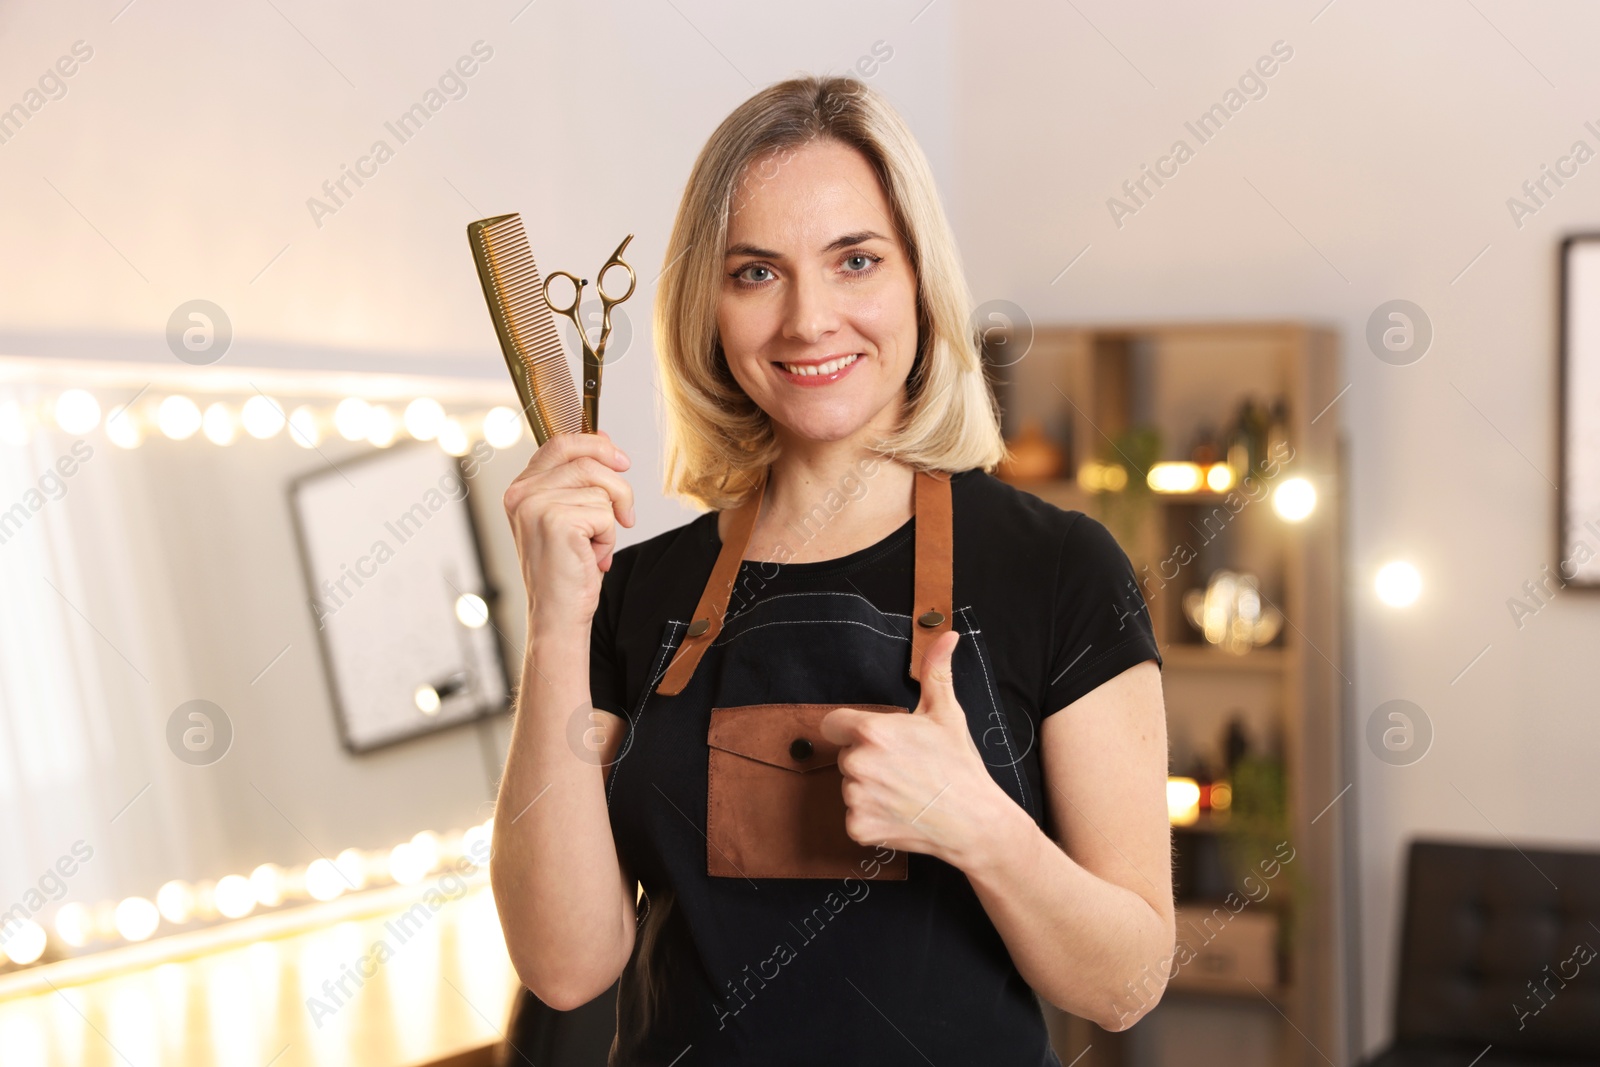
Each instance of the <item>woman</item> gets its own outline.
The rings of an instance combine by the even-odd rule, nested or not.
[[[604,435],[560,435],[543,445],[505,495],[530,601],[528,654],[494,828],[493,886],[511,957],[526,986],[552,1008],[575,1009],[620,980],[613,1064],[853,1063],[1056,1064],[1036,997],[1119,1030],[1160,999],[1174,940],[1160,659],[1128,560],[1099,523],[1006,486],[987,473],[1005,452],[967,318],[971,304],[926,160],[903,122],[880,97],[853,79],[796,78],[746,100],[712,135],[692,170],[668,248],[654,326],[668,429],[666,491],[715,509],[670,532],[616,551],[616,524],[634,524],[628,458]]]

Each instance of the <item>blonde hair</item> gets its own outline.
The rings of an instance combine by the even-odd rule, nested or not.
[[[977,466],[989,471],[1006,456],[995,399],[986,377],[970,318],[973,302],[926,157],[903,120],[883,97],[855,78],[806,76],[774,84],[746,100],[717,127],[696,159],[681,200],[664,258],[665,266],[654,308],[654,338],[665,411],[665,492],[714,510],[738,506],[780,452],[769,417],[744,391],[730,373],[718,334],[717,311],[730,217],[751,180],[749,165],[825,137],[859,150],[877,173],[917,280],[918,351],[907,379],[905,417],[893,433],[873,446],[874,453],[921,469],[958,471]]]

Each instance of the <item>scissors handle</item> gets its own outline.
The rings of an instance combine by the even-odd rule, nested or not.
[[[633,268],[620,257],[634,235],[629,234],[618,247],[601,269],[596,280],[597,289],[604,305],[613,305],[626,301],[635,291],[637,279]],[[627,290],[621,295],[613,298],[608,296],[605,290],[604,281],[607,272],[614,267],[619,267],[628,273],[629,281]]]
[[[555,271],[544,278],[542,288],[543,299],[552,312],[570,317],[579,328],[581,335],[582,329],[581,322],[578,318],[578,311],[581,301],[583,288],[587,285],[587,280],[578,278],[565,271]],[[550,284],[558,278],[566,279],[573,287],[573,295],[570,305],[560,307],[550,298]]]

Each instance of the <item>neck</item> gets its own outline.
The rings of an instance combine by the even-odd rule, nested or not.
[[[765,559],[786,556],[796,561],[834,558],[881,539],[912,517],[915,473],[910,466],[875,455],[865,443],[882,435],[878,429],[866,426],[863,433],[838,442],[780,437],[782,451],[772,466],[747,558]]]

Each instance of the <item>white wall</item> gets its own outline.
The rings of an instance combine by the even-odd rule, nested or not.
[[[1600,788],[1593,770],[1600,730],[1592,708],[1600,614],[1591,595],[1566,590],[1518,632],[1505,603],[1555,558],[1557,244],[1565,232],[1600,228],[1600,162],[1591,162],[1519,230],[1504,201],[1580,138],[1600,149],[1584,120],[1600,120],[1600,79],[1587,46],[1600,32],[1600,14],[1584,4],[1398,4],[1315,0],[1288,6],[1076,3],[967,4],[957,11],[955,206],[976,297],[1013,299],[1040,320],[1301,318],[1334,324],[1343,334],[1347,391],[1334,409],[1349,440],[1352,495],[1347,565],[1354,613],[1352,731],[1382,702],[1401,696],[1422,705],[1437,731],[1433,749],[1415,766],[1387,767],[1358,745],[1357,785],[1345,799],[1359,809],[1366,1035],[1374,1043],[1390,1029],[1404,843],[1419,833],[1591,846],[1600,838]],[[1279,39],[1294,56],[1137,214],[1114,223],[1105,201],[1166,150],[1194,119]],[[1380,363],[1362,340],[1369,312],[1394,297],[1421,304],[1435,325],[1433,349],[1408,368]],[[1405,612],[1383,608],[1370,592],[1374,569],[1395,556],[1413,560],[1425,576],[1423,600]]]
[[[1402,846],[1418,832],[1592,844],[1600,795],[1592,770],[1600,728],[1579,702],[1592,686],[1599,621],[1590,598],[1568,591],[1518,632],[1504,604],[1553,557],[1556,241],[1600,213],[1600,163],[1590,164],[1519,230],[1504,201],[1581,136],[1600,99],[1588,48],[1600,19],[1587,5],[1423,4],[1236,4],[1221,12],[1179,4],[907,2],[810,4],[788,11],[737,3],[535,4],[236,4],[117,0],[0,7],[0,108],[81,38],[95,54],[0,152],[0,349],[166,360],[161,330],[178,302],[204,296],[229,310],[238,335],[227,361],[501,372],[462,237],[468,219],[520,209],[544,264],[591,271],[628,231],[642,286],[628,306],[636,340],[606,382],[605,422],[637,459],[641,538],[690,516],[661,498],[647,321],[662,250],[688,165],[716,122],[755,88],[800,70],[845,72],[880,39],[895,53],[873,80],[903,109],[930,155],[954,216],[975,295],[1013,299],[1039,319],[1310,318],[1342,329],[1350,388],[1334,409],[1351,443],[1354,727],[1380,702],[1403,695],[1427,709],[1438,736],[1420,764],[1397,769],[1363,758],[1350,796],[1360,813],[1367,1039],[1388,1030]],[[1295,49],[1267,86],[1138,213],[1115,226],[1104,204],[1279,39]],[[305,203],[480,38],[495,53],[454,100],[319,229]],[[1382,365],[1360,341],[1369,311],[1396,296],[1422,304],[1437,330],[1432,351],[1414,367]],[[395,831],[377,805],[344,803],[338,782],[305,780],[304,803],[353,840]],[[1380,608],[1368,592],[1374,567],[1395,555],[1415,560],[1428,583],[1422,603],[1403,613]],[[374,796],[408,787],[400,770],[375,777]],[[452,803],[482,801],[474,780]]]

